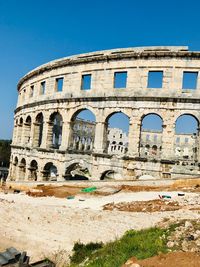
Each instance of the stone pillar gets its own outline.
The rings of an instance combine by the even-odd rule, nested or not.
[[[23,130],[23,140],[22,142],[24,146],[30,146],[30,140],[31,126],[29,123],[24,123]]]
[[[68,121],[63,121],[62,134],[62,140],[60,148],[58,149],[63,150],[65,150],[63,151],[67,150],[69,142],[70,134],[70,122]]]
[[[31,138],[30,136],[31,140],[31,143],[33,147],[38,147],[39,143],[39,126],[40,124],[36,122],[34,123],[33,123],[31,131]]]
[[[19,145],[20,146],[22,142],[23,127],[24,126],[20,124],[18,125],[17,138],[17,145]]]
[[[30,136],[29,147],[33,147],[34,146],[34,142],[35,128],[35,123],[32,123],[31,126],[30,132]]]
[[[93,149],[95,153],[104,153],[106,149],[107,145],[107,124],[104,122],[97,122],[96,124],[95,131],[94,148],[95,149]]]
[[[171,160],[175,159],[174,146],[174,142],[175,142],[174,138],[175,132],[175,126],[174,117],[170,117],[170,113],[167,118],[165,118],[163,126],[162,140],[162,144],[161,159]]]
[[[48,149],[51,148],[52,148],[53,144],[53,126],[54,126],[53,122],[50,121],[46,123],[48,124],[43,128],[47,130],[44,130],[44,138],[45,140],[43,141],[46,141],[46,145],[44,147]],[[42,143],[43,145],[43,142]]]
[[[53,123],[48,121],[44,121],[43,123],[43,127],[42,142],[40,147],[43,148],[49,149],[52,145],[53,131],[52,133],[53,127]]]
[[[139,154],[140,146],[140,140],[141,124],[140,120],[136,119],[138,120],[131,119],[129,127],[129,131],[128,140],[129,138],[128,145],[128,151],[127,155],[131,156],[132,157],[139,157],[140,153]]]

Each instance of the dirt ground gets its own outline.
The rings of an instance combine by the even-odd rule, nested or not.
[[[121,267],[129,267],[133,266],[133,263],[137,263],[142,267],[199,267],[200,265],[200,254],[192,252],[172,252],[174,253],[162,254],[143,260],[138,260],[135,258],[133,258],[127,261],[128,262]]]
[[[42,185],[29,187],[26,185],[20,185],[4,188],[0,193],[0,233],[1,237],[0,242],[0,249],[3,250],[11,246],[15,247],[21,251],[27,251],[33,261],[46,257],[53,258],[63,250],[67,261],[75,242],[80,241],[84,243],[93,242],[107,242],[120,237],[128,230],[133,229],[137,230],[158,225],[163,221],[173,222],[184,219],[192,219],[196,220],[200,218],[199,181],[186,184],[182,183],[173,184],[170,186],[152,186],[128,185],[109,183],[105,183],[97,184],[97,190],[91,193],[82,193],[80,189],[92,185],[89,183],[72,183],[64,185]],[[172,199],[160,199],[158,195],[170,195]],[[181,192],[183,196],[177,196]]]

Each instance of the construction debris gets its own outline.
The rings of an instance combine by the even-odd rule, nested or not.
[[[33,267],[31,266],[40,267],[54,267],[55,265],[54,263],[48,260],[44,260],[29,264],[30,258],[27,254],[26,252],[20,252],[16,249],[12,247],[7,249],[4,252],[0,253],[0,266],[19,267]]]

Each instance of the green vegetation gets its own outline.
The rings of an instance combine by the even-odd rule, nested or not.
[[[168,251],[166,246],[167,240],[167,236],[171,234],[172,231],[174,231],[175,226],[171,226],[171,227],[167,229],[153,228],[137,231],[131,230],[125,233],[125,235],[120,239],[113,242],[110,242],[104,245],[100,243],[92,243],[85,245],[78,243],[74,244],[73,254],[71,258],[71,263],[68,267],[76,267],[80,266],[91,267],[120,267],[130,258],[134,256],[139,259],[143,259],[151,257],[158,254],[160,252],[165,253]]]
[[[11,145],[11,140],[0,140],[0,166],[3,167],[9,167],[10,157],[11,152],[11,148],[10,143]]]

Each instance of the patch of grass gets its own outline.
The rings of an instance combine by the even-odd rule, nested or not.
[[[94,252],[94,251],[103,247],[103,243],[95,243],[91,242],[85,245],[79,242],[78,242],[74,244],[73,250],[73,254],[70,258],[71,262],[75,264],[78,264],[82,262]]]
[[[113,242],[110,242],[102,246],[102,243],[100,248],[96,247],[86,247],[89,245],[78,244],[80,245],[75,244],[74,253],[71,258],[71,263],[70,267],[84,266],[87,267],[120,267],[124,263],[130,258],[134,256],[139,259],[143,259],[151,257],[158,254],[159,252],[166,253],[168,250],[166,245],[167,241],[167,237],[171,234],[175,227],[171,226],[170,228],[166,229],[156,228],[156,227],[139,231],[131,230],[125,233],[125,235],[120,239]]]

